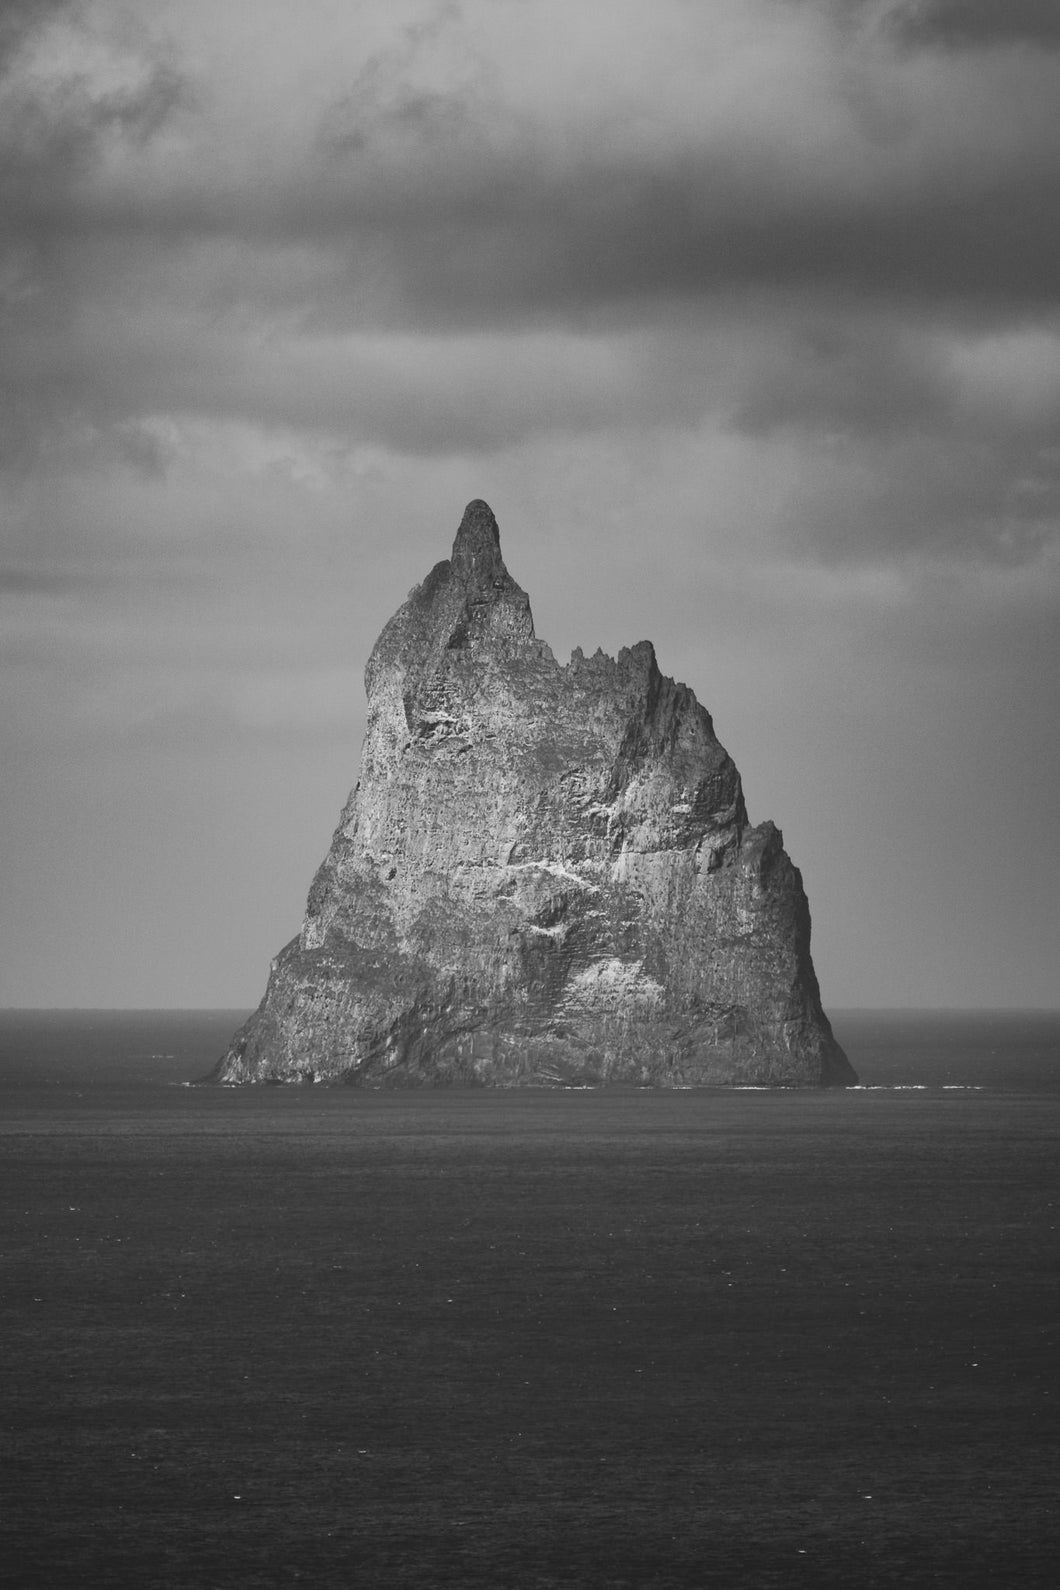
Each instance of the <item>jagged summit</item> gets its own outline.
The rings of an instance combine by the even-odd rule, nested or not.
[[[491,580],[508,578],[501,551],[499,529],[495,516],[487,503],[480,499],[475,499],[467,505],[455,538],[451,558],[451,566],[454,574],[468,582],[485,586]]]
[[[373,1087],[450,1083],[559,1085],[613,1082],[665,1085],[708,1083],[842,1084],[855,1078],[822,1010],[809,950],[810,919],[800,880],[772,823],[750,827],[738,773],[691,690],[662,675],[647,640],[610,657],[575,652],[565,668],[535,635],[528,597],[504,567],[497,522],[485,501],[466,508],[449,560],[438,563],[386,625],[367,663],[368,720],[360,775],[309,895],[301,933],[277,956],[262,1004],[233,1040],[213,1075],[216,1081],[342,1081]]]
[[[507,572],[501,552],[498,525],[488,504],[477,499],[469,503],[457,532],[450,560],[439,562],[383,629],[366,667],[366,688],[370,702],[384,677],[393,683],[395,669],[406,675],[403,695],[415,694],[419,682],[435,676],[449,654],[506,651],[534,641],[534,627],[528,596]]]

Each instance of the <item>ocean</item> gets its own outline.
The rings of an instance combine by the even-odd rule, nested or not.
[[[832,1020],[863,1082],[849,1091],[362,1092],[338,1088],[194,1089],[246,1012],[0,1012],[0,1152],[3,1339],[0,1575],[11,1590],[201,1590],[205,1587],[435,1587],[642,1590],[700,1587],[1051,1587],[1059,1564],[1057,1356],[1060,1304],[1057,1240],[1060,1013],[838,1012]]]

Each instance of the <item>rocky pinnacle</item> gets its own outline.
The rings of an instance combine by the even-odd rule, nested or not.
[[[442,1085],[842,1085],[856,1079],[822,1009],[810,952],[810,916],[800,877],[772,823],[750,826],[737,770],[691,690],[660,674],[651,643],[559,664],[535,632],[528,597],[505,568],[496,519],[478,499],[465,510],[449,560],[438,563],[384,628],[365,667],[369,712],[360,775],[310,892],[302,929],[273,962],[265,996],[211,1074],[218,1082],[337,1081],[373,1088]]]

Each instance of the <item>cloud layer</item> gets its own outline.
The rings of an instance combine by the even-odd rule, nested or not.
[[[3,442],[10,468],[100,434],[118,455],[161,461],[150,430],[161,416],[245,420],[408,453],[495,452],[545,432],[591,433],[623,426],[718,427],[805,439],[804,524],[783,527],[830,551],[884,556],[917,545],[1000,557],[1037,556],[1055,529],[1060,396],[1058,55],[1019,46],[1051,36],[1044,6],[834,5],[757,0],[688,5],[505,3],[368,8],[376,27],[355,27],[339,6],[264,6],[253,30],[240,11],[184,1],[133,10],[114,4],[26,6],[9,17],[0,105],[5,161]]]
[[[252,9],[204,0],[21,0],[0,14],[0,601],[5,619],[6,703],[21,758],[110,745],[220,746],[225,737],[356,738],[356,669],[379,623],[433,560],[467,497],[486,494],[523,535],[515,565],[557,643],[620,644],[652,631],[699,688],[730,688],[736,716],[748,705],[743,683],[725,674],[734,636],[822,704],[830,658],[818,634],[876,635],[875,671],[914,690],[894,654],[903,649],[942,679],[955,656],[1019,661],[994,705],[1034,735],[1041,636],[1057,610],[1060,508],[1060,21],[1046,0],[369,0],[259,0]]]

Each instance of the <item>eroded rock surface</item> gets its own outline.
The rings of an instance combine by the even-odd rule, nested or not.
[[[707,1084],[840,1085],[856,1079],[823,1014],[810,954],[810,917],[801,879],[772,823],[749,826],[739,775],[691,690],[660,674],[651,643],[559,664],[535,634],[528,596],[506,571],[493,512],[477,500],[467,507],[449,561],[439,563],[387,624],[367,664],[368,722],[360,775],[310,893],[302,931],[275,960],[262,1004],[235,1037],[212,1077],[221,1082],[339,1080],[371,1087],[438,1085]]]

